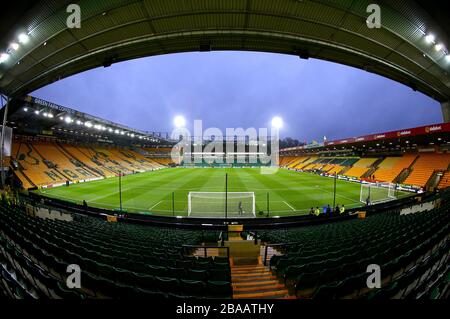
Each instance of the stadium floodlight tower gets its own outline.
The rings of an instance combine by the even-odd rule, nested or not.
[[[180,115],[179,115],[174,118],[174,124],[176,128],[184,128],[186,124],[186,121],[184,117]]]
[[[272,119],[271,123],[273,128],[277,129],[278,130],[282,128],[283,126],[283,121],[281,117],[277,116],[276,116]]]
[[[185,129],[186,125],[186,121],[184,117],[185,116],[179,115],[175,116],[175,117],[173,122],[177,132],[179,133],[181,130]],[[182,150],[180,148],[179,153],[178,151],[176,155],[178,158],[178,165],[180,165],[182,160],[181,157]],[[181,136],[180,134],[177,138],[177,139],[181,141]],[[175,155],[173,152],[171,153],[174,155]],[[173,158],[174,162],[176,161]]]

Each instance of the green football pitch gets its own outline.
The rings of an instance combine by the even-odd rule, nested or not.
[[[225,175],[228,174],[228,192],[254,192],[255,200],[256,216],[265,216],[269,205],[270,216],[282,216],[308,214],[310,207],[322,207],[328,204],[333,205],[334,191],[334,179],[309,173],[304,173],[280,169],[274,174],[262,174],[258,168],[169,168],[160,170],[124,176],[122,180],[122,208],[129,213],[137,213],[173,216],[188,216],[188,192],[225,192]],[[46,196],[80,204],[85,200],[89,206],[116,210],[120,208],[119,179],[115,177],[107,179],[40,190],[39,192]],[[343,205],[349,208],[360,206],[360,184],[337,179],[336,204]],[[204,217],[223,217],[215,215],[210,216],[206,213]],[[397,193],[399,197],[406,196],[406,193]]]

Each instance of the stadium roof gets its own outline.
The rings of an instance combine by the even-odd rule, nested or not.
[[[123,125],[116,123],[60,105],[27,95],[25,98],[15,98],[11,100],[7,125],[14,129],[15,134],[27,134],[53,137],[70,138],[78,140],[88,140],[92,142],[116,143],[130,145],[164,145],[171,146],[176,143],[168,137],[168,133],[142,131]],[[3,117],[4,109],[0,110],[0,117]]]
[[[280,150],[283,154],[309,151],[313,152],[356,149],[370,149],[377,151],[394,150],[404,148],[409,149],[414,148],[418,145],[428,147],[433,146],[445,146],[447,149],[450,145],[450,123],[440,123],[430,125],[387,132],[376,133],[368,135],[356,137],[352,137],[333,141],[327,141],[323,143],[312,144],[301,146],[286,148]]]
[[[312,57],[341,63],[379,74],[410,86],[441,102],[450,101],[450,63],[447,19],[436,16],[440,2],[431,3],[424,1],[381,1],[381,29],[369,29],[366,24],[368,6],[373,1],[361,0],[324,1],[264,0],[127,0],[103,1],[43,0],[36,6],[9,4],[15,8],[1,10],[10,16],[0,24],[0,52],[4,52],[4,61],[0,65],[0,92],[10,96],[23,95],[62,78],[92,68],[138,57],[190,51],[231,50],[263,51],[298,55],[303,58]],[[71,29],[66,26],[67,6],[71,3],[79,3],[81,10],[81,29]],[[21,33],[23,43],[17,41]],[[14,41],[16,49],[10,48]]]

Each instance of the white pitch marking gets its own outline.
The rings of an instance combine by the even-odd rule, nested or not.
[[[283,201],[284,203],[292,209],[292,211],[295,211],[295,209],[289,204],[285,201]]]
[[[149,210],[151,210],[155,207],[159,205],[159,204],[163,202],[163,200],[160,201],[156,203],[156,204],[149,208]]]

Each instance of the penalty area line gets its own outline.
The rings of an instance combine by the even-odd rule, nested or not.
[[[285,201],[283,201],[292,211],[296,211],[295,210],[290,204]]]
[[[163,200],[162,200],[158,202],[148,209],[151,210],[155,207],[159,205],[159,204],[163,202]]]

